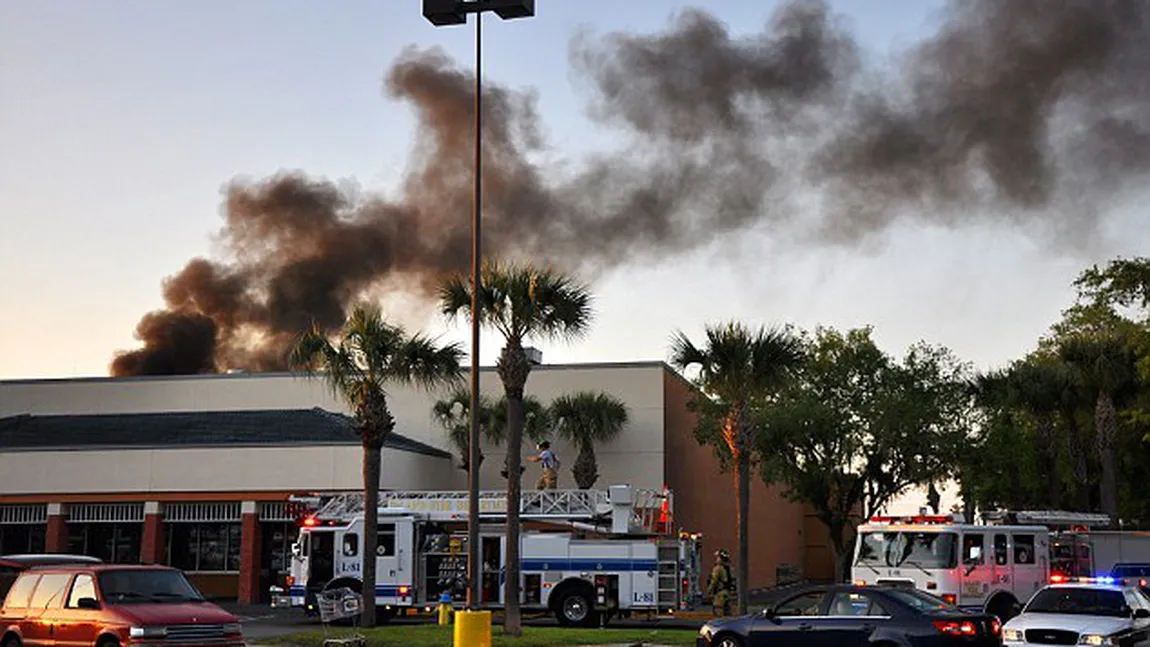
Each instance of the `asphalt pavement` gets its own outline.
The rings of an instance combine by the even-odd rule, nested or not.
[[[292,633],[310,631],[322,631],[324,627],[317,618],[307,617],[302,611],[290,609],[278,609],[267,606],[241,605],[224,603],[220,604],[239,618],[243,626],[245,636],[249,642],[257,644],[263,639]],[[612,620],[609,626],[613,628],[669,628],[698,629],[706,619],[701,617],[693,616],[689,618],[678,618],[660,617],[652,619],[641,618]],[[556,626],[556,621],[550,614],[523,618],[527,626]],[[391,623],[430,623],[435,621],[435,614],[423,614],[394,619]],[[498,614],[492,619],[498,622]]]

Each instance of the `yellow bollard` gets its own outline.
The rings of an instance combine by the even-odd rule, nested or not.
[[[492,647],[492,617],[490,611],[472,611],[462,610],[455,613],[454,636],[454,647]]]

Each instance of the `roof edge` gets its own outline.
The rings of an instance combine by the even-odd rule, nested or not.
[[[25,378],[10,378],[0,379],[0,386],[13,385],[66,383],[103,383],[152,382],[191,380],[246,379],[297,377],[305,380],[305,375],[280,371],[259,373],[251,372],[188,374],[182,375],[150,375],[121,377],[101,376],[72,376]],[[663,360],[635,360],[630,361],[541,364],[532,367],[532,371],[617,369],[636,368],[653,368],[662,367],[673,372],[673,368]],[[495,373],[496,366],[480,366],[481,373]]]

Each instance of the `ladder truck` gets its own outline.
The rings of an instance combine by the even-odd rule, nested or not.
[[[1150,531],[1107,530],[1112,523],[1108,515],[1055,511],[1008,511],[983,515],[993,522],[1003,518],[1023,520],[1044,525],[1051,529],[1051,579],[1055,582],[1087,577],[1136,580],[1143,589],[1150,590]]]
[[[604,490],[538,490],[521,493],[521,608],[525,611],[552,612],[562,626],[599,626],[612,617],[691,610],[702,604],[700,535],[671,531],[672,494],[666,490],[637,489],[629,485],[613,485]],[[468,493],[464,491],[380,492],[375,598],[381,619],[438,604],[446,592],[456,607],[462,606],[466,598]],[[319,594],[346,587],[361,592],[363,512],[362,492],[309,499],[316,511],[297,520],[301,532],[293,548],[287,589],[273,590],[273,606],[291,606],[315,615]],[[498,609],[504,604],[506,492],[482,490],[480,497],[481,608]]]

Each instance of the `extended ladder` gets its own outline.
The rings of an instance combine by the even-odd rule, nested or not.
[[[664,534],[671,529],[671,492],[636,488],[617,484],[605,490],[531,490],[521,493],[520,516],[525,519],[576,522],[610,521],[611,531],[622,534],[633,533]],[[469,497],[467,491],[386,491],[380,493],[379,511],[385,514],[408,513],[423,515],[432,520],[461,521],[468,518]],[[314,516],[320,520],[347,521],[362,515],[364,510],[363,492],[337,494],[318,508]],[[505,491],[480,491],[479,496],[480,516],[485,519],[503,519],[507,512],[507,495]]]

